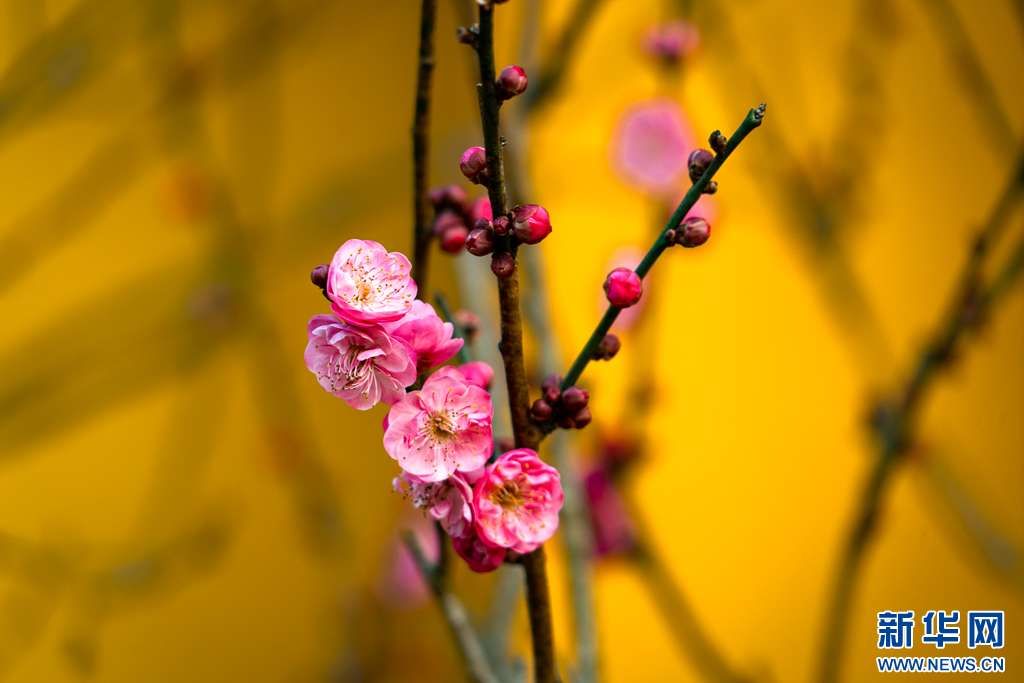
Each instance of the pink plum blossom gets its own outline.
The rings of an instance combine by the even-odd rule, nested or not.
[[[392,404],[405,394],[405,388],[415,382],[417,374],[414,353],[403,341],[391,337],[379,326],[359,327],[340,320],[330,315],[317,315],[308,322],[308,343],[303,357],[308,369],[315,374],[320,385],[328,392],[344,400],[355,409],[366,410],[381,402]]]
[[[474,470],[484,465],[492,449],[492,407],[490,395],[484,390],[466,382],[454,368],[441,368],[428,378],[421,390],[408,393],[391,407],[388,417],[388,424],[384,436],[384,448],[392,458],[396,460],[405,472],[430,482],[442,481],[457,472]]]
[[[407,257],[399,252],[388,252],[384,246],[375,241],[352,239],[345,242],[334,255],[328,271],[326,293],[332,304],[332,310],[345,321],[361,325],[398,320],[410,310],[417,292],[417,286],[410,276],[411,264]]]
[[[688,177],[687,155],[695,145],[695,137],[690,126],[685,120],[678,104],[669,100],[656,100],[636,106],[625,114],[619,129],[614,154],[617,168],[627,181],[652,194],[672,194]]]
[[[471,361],[458,366],[455,368],[467,383],[488,390],[493,380],[494,372],[490,365],[482,361]]]
[[[549,539],[557,529],[564,496],[558,471],[541,460],[535,451],[523,448],[506,452],[488,467],[480,481],[474,486],[474,522],[477,532],[485,542],[521,553],[530,553]]]
[[[431,304],[418,300],[414,300],[410,309],[402,318],[394,322],[382,324],[384,328],[392,336],[405,342],[416,354],[418,371],[422,372],[441,364],[453,357],[463,347],[463,339],[453,338],[454,324],[442,321]]]
[[[507,552],[505,548],[497,547],[487,543],[475,531],[465,536],[453,539],[452,544],[457,554],[464,559],[471,570],[481,573],[491,572],[501,566],[505,559]]]
[[[411,500],[414,507],[427,511],[434,520],[438,521],[447,533],[455,538],[464,536],[472,530],[472,497],[471,480],[464,475],[456,474],[441,482],[429,482],[404,472],[393,480],[393,486],[395,490]]]

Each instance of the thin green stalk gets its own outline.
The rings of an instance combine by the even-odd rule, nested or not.
[[[645,277],[661,255],[669,245],[667,234],[669,230],[676,228],[696,203],[714,176],[730,155],[749,134],[761,125],[765,113],[766,105],[762,104],[749,112],[743,121],[729,139],[723,151],[716,155],[700,179],[693,184],[674,211],[635,271],[641,279]],[[577,383],[584,370],[591,360],[595,349],[611,328],[622,309],[610,305],[562,381],[563,390]]]

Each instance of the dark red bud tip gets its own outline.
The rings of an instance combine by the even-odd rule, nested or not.
[[[542,206],[531,204],[514,207],[512,214],[512,229],[517,239],[524,244],[536,244],[543,240],[552,230],[549,214]]]
[[[516,271],[516,262],[514,257],[510,253],[504,252],[493,255],[491,263],[491,271],[498,277],[504,279],[512,276]]]
[[[561,405],[567,413],[574,414],[587,406],[589,399],[589,393],[573,385],[561,393]]]
[[[530,414],[533,419],[538,422],[547,422],[553,415],[553,408],[545,399],[540,398],[533,403],[530,409]]]
[[[712,195],[716,193],[718,188],[718,182],[711,179],[706,186],[703,191],[704,194]]]
[[[621,342],[617,336],[613,334],[607,334],[601,341],[595,349],[592,357],[596,360],[610,360],[617,354],[621,347]]]
[[[541,386],[544,397],[551,405],[555,404],[559,402],[561,395],[561,379],[558,375],[554,374],[544,378]]]
[[[479,229],[489,231],[493,231],[493,225],[490,219],[485,217],[481,217],[476,219],[473,223],[473,229]]]
[[[709,137],[709,145],[716,154],[721,154],[725,151],[728,141],[725,135],[719,130],[714,130]]]
[[[476,256],[485,256],[493,252],[495,244],[493,232],[487,229],[481,228],[474,228],[469,234],[465,242],[466,251]]]
[[[691,182],[696,183],[703,175],[714,159],[714,155],[707,149],[699,148],[693,150],[688,157],[688,171]]]
[[[327,264],[322,264],[313,268],[310,274],[310,277],[312,284],[321,289],[325,289],[327,284],[327,280],[329,268]]]
[[[469,148],[464,151],[460,158],[459,164],[460,170],[467,179],[476,184],[484,185],[488,180],[486,153],[483,147],[475,146]]]
[[[639,276],[633,271],[627,268],[616,268],[610,272],[605,281],[604,288],[608,301],[614,306],[621,308],[626,308],[635,304],[640,300],[642,293],[642,282]]]
[[[499,236],[507,236],[511,231],[511,222],[507,216],[499,216],[493,220],[492,227],[495,234]]]
[[[557,419],[556,423],[559,428],[566,429],[572,429],[576,427],[576,424],[572,416],[566,415],[562,415]]]
[[[691,248],[700,246],[707,242],[711,233],[711,226],[704,218],[697,216],[693,216],[685,218],[676,232],[675,243],[679,244],[684,247]]]
[[[581,429],[588,425],[592,420],[592,416],[589,408],[583,406],[573,417],[576,429]]]
[[[516,96],[522,93],[527,89],[528,81],[527,75],[525,71],[522,67],[515,65],[505,67],[496,78],[496,89],[499,100],[506,100]]]

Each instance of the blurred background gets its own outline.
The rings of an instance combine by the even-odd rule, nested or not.
[[[302,363],[306,320],[327,307],[307,278],[348,237],[370,238],[409,253],[412,203],[409,141],[420,3],[310,0],[5,0],[0,3],[0,311],[0,676],[11,681],[343,681],[458,680],[462,670],[441,618],[397,543],[398,533],[423,522],[389,486],[396,469],[379,444],[383,408],[359,414],[322,391]],[[761,0],[716,2],[513,0],[498,10],[498,64],[570,58],[558,87],[529,117],[508,103],[509,138],[530,136],[517,188],[549,209],[556,230],[540,252],[545,285],[529,289],[533,301],[548,300],[556,345],[527,342],[537,367],[546,348],[564,369],[600,315],[600,282],[623,248],[645,249],[664,208],[616,166],[623,117],[652,100],[672,104],[700,142],[715,128],[731,132],[753,104],[769,102],[768,117],[719,174],[711,241],[699,250],[671,250],[657,267],[642,324],[624,332],[620,357],[587,369],[595,422],[566,445],[582,474],[624,442],[640,456],[618,485],[630,511],[626,548],[609,548],[591,564],[601,674],[609,681],[707,680],[709,656],[754,680],[817,681],[841,558],[879,456],[868,417],[906,382],[925,343],[942,322],[977,233],[1018,178],[1024,121],[1024,9],[1015,0],[849,0],[831,3]],[[921,398],[911,447],[891,470],[854,583],[840,669],[845,681],[875,676],[876,611],[1006,609],[1006,678],[1023,665],[1024,427],[1024,301],[1019,288],[1004,288]],[[453,38],[471,3],[439,0],[431,183],[459,182],[457,154],[480,139],[469,50]],[[516,567],[481,576],[458,566],[454,585],[494,647],[523,658],[529,647],[524,613],[491,608],[517,585]],[[549,546],[559,657],[566,672],[576,653],[562,534]],[[659,64],[644,47],[650,28],[677,18],[692,23],[700,42],[674,70]],[[491,301],[459,295],[476,265],[434,250],[431,287],[489,320]],[[983,272],[1010,282],[1023,216],[1012,189]],[[941,654],[969,654],[963,643]]]

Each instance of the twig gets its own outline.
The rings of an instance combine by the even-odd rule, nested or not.
[[[529,396],[523,351],[518,273],[499,279],[499,293],[501,332],[499,347],[504,362],[513,432],[517,446],[535,449],[540,442],[540,432],[528,417]],[[507,212],[507,193],[505,185],[500,130],[499,104],[496,92],[493,36],[494,9],[489,2],[479,5],[479,29],[476,48],[480,68],[479,101],[489,178],[487,186],[493,214],[499,217]],[[526,576],[528,609],[533,647],[535,680],[539,683],[550,683],[557,680],[550,603],[543,547],[521,558]],[[501,251],[516,252],[510,240],[499,245]]]
[[[434,35],[438,0],[422,0],[421,11],[417,81],[412,132],[413,158],[413,212],[414,218],[413,233],[414,253],[412,276],[419,288],[421,298],[426,297],[431,237],[428,221],[428,177],[430,153],[429,142],[431,87],[434,64]]]
[[[641,279],[645,277],[660,256],[670,245],[665,233],[678,226],[683,219],[700,197],[704,190],[725,161],[744,139],[761,124],[765,111],[765,104],[751,110],[730,138],[722,152],[716,155],[702,176],[691,186],[642,260],[634,271]],[[611,328],[622,309],[609,304],[609,307],[565,376],[562,383],[563,389],[576,384],[592,357],[594,350]]]
[[[868,545],[873,535],[882,500],[891,475],[912,442],[913,423],[925,392],[952,358],[960,341],[1018,276],[1024,259],[1024,239],[1019,243],[987,290],[980,286],[980,273],[984,259],[993,243],[1003,230],[1011,209],[1024,184],[1024,162],[1014,168],[1014,173],[977,238],[954,291],[945,317],[922,350],[906,382],[893,401],[880,407],[875,426],[879,437],[878,456],[861,499],[836,576],[832,598],[828,607],[819,680],[828,683],[838,680],[842,656],[842,646],[857,577]]]
[[[401,538],[412,555],[419,572],[434,596],[451,631],[467,669],[470,679],[478,683],[499,683],[499,679],[494,673],[480,640],[472,625],[467,612],[459,599],[446,588],[444,578],[447,549],[443,531],[440,537],[441,554],[437,566],[430,562],[414,535],[406,530]]]

